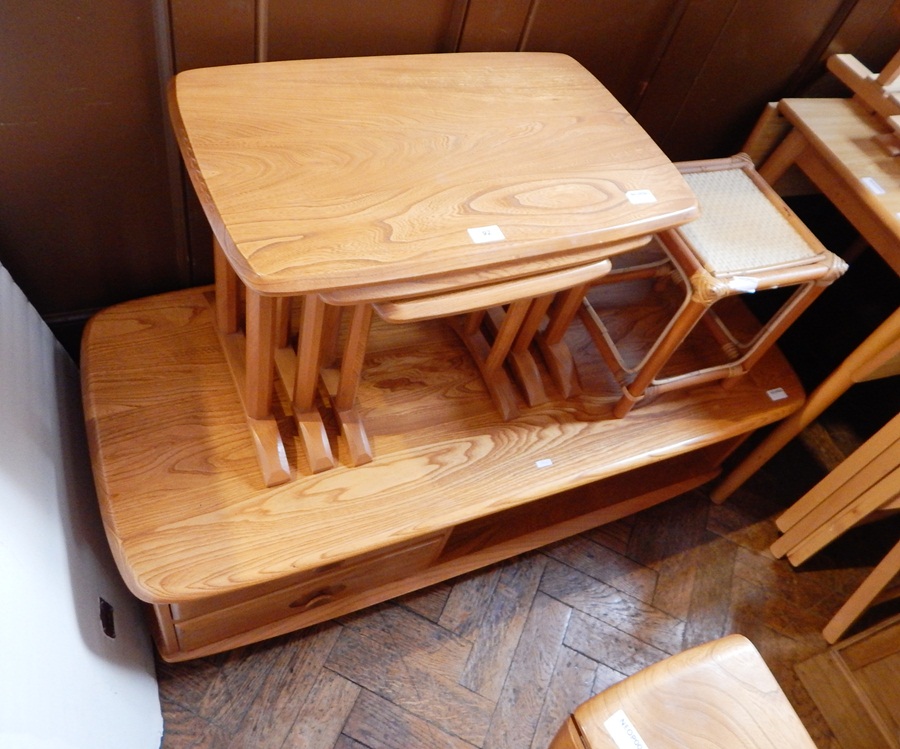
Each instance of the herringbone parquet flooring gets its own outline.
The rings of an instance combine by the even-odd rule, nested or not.
[[[757,645],[821,749],[840,747],[795,674],[794,665],[827,649],[819,631],[877,558],[854,560],[855,550],[872,544],[851,541],[801,570],[771,556],[767,547],[778,535],[772,520],[819,477],[809,474],[809,456],[796,457],[801,445],[786,450],[724,506],[713,506],[701,491],[688,494],[632,517],[464,577],[315,628],[203,660],[157,666],[165,721],[164,749],[211,748],[220,749],[429,748],[543,749],[569,710],[603,688],[672,653],[731,632],[744,633]]]

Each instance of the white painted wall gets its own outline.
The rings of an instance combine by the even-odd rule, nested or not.
[[[0,748],[5,749],[158,749],[161,740],[162,721],[151,647],[137,603],[121,582],[106,543],[95,497],[81,411],[77,368],[7,273],[0,266],[0,608]],[[100,597],[112,605],[115,637],[105,634],[99,617]]]

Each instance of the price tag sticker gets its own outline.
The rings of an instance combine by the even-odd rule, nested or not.
[[[883,195],[886,191],[873,177],[862,177],[860,180],[867,188],[871,192],[876,195]]]
[[[616,745],[620,749],[649,749],[641,737],[637,730],[626,715],[623,710],[618,710],[604,722],[604,726]]]
[[[786,391],[782,388],[775,388],[767,391],[767,394],[771,401],[776,401],[783,400],[788,398]]]
[[[536,461],[535,466],[538,468],[544,468],[549,467],[553,465],[552,459],[543,459]]]
[[[756,278],[750,277],[735,276],[729,280],[728,285],[735,291],[747,293],[755,293],[758,287],[758,281]]]
[[[496,225],[489,226],[474,228],[470,228],[467,230],[473,242],[477,244],[487,243],[506,240],[501,229]]]
[[[629,202],[635,205],[648,204],[656,203],[657,199],[650,189],[640,189],[628,191],[624,194]]]

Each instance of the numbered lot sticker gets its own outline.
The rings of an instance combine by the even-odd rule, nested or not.
[[[636,190],[627,191],[625,195],[629,202],[635,205],[648,204],[656,203],[657,200],[654,194],[648,189],[640,189]]]
[[[477,244],[494,242],[505,240],[505,236],[499,226],[493,225],[489,226],[474,228],[470,228],[467,230],[473,242]]]

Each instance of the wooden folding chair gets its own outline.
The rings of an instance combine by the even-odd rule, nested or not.
[[[801,564],[852,527],[886,513],[900,510],[900,415],[897,415],[778,518],[776,524],[783,534],[770,548],[775,557],[786,556],[794,566]],[[892,584],[900,573],[900,543],[899,541],[843,605],[822,632],[828,642],[835,643],[871,605],[894,596]]]
[[[636,366],[627,366],[600,313],[586,300],[580,314],[604,360],[610,365],[622,385],[622,396],[614,408],[614,416],[623,417],[645,396],[718,380],[727,380],[746,374],[778,338],[824,289],[847,269],[846,263],[825,248],[757,174],[750,159],[742,154],[730,158],[682,163],[677,166],[698,197],[702,216],[693,222],[658,235],[659,243],[684,285],[684,302],[666,327]],[[791,296],[751,338],[740,338],[727,326],[712,307],[727,297],[788,286],[796,288]],[[721,347],[725,361],[689,371],[672,373],[662,371],[701,319],[709,327]],[[608,276],[603,282],[630,279],[628,272]]]
[[[831,55],[826,63],[829,70],[853,92],[855,98],[872,111],[880,115],[891,128],[891,132],[877,137],[882,146],[894,156],[900,155],[900,75],[900,51],[898,51],[879,73],[870,70],[852,55],[844,53]],[[895,2],[892,7],[895,16],[900,20],[900,2]]]

